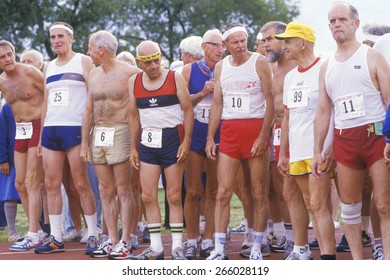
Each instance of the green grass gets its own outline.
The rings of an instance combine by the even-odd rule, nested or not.
[[[235,194],[233,196],[231,202],[231,211],[230,222],[229,227],[235,227],[239,225],[243,219],[244,214],[241,203]],[[27,219],[21,204],[18,204],[17,210],[16,225],[17,231],[23,236],[28,230],[28,226]],[[165,217],[164,204],[164,190],[159,188],[159,203],[161,211],[162,217],[162,223]],[[7,242],[8,238],[8,229],[0,231],[0,242]],[[162,232],[165,233],[169,232],[163,227]]]

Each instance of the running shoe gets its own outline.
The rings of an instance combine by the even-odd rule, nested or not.
[[[33,249],[37,247],[38,243],[34,243],[31,238],[27,235],[26,235],[22,238],[17,239],[15,243],[9,247],[10,252],[11,251],[20,252],[27,251]]]
[[[205,260],[226,260],[228,259],[226,255],[225,257],[223,253],[222,254],[215,250],[213,250],[212,252],[211,250],[210,256]]]
[[[164,260],[164,253],[163,251],[159,252],[155,252],[152,247],[148,247],[150,248],[147,248],[140,254],[136,256],[130,257],[130,259],[135,260]]]
[[[124,259],[128,259],[132,257],[132,249],[130,248],[128,248],[127,244],[122,240],[120,240],[115,246],[108,256],[109,259],[119,260]]]
[[[257,250],[252,250],[249,258],[251,260],[263,260],[263,256],[262,256],[261,252],[260,252]]]
[[[294,246],[294,241],[290,240],[287,240],[286,249],[284,255],[284,259],[285,259],[290,255],[293,250]]]
[[[282,237],[274,239],[271,242],[271,251],[278,252],[284,252],[286,251],[287,241],[286,236],[282,236]]]
[[[364,230],[362,230],[362,243],[364,247],[368,247],[371,246],[372,241],[370,235]]]
[[[113,244],[112,244],[110,239],[107,239],[100,244],[99,247],[90,254],[91,257],[98,258],[108,257],[111,252],[112,252],[113,248]]]
[[[350,252],[350,248],[347,240],[345,236],[345,234],[343,234],[340,242],[337,246],[336,249],[337,252]]]
[[[62,237],[64,242],[77,242],[81,240],[83,231],[81,230],[77,230],[73,229]]]
[[[242,247],[240,248],[245,249],[246,249],[252,246],[253,244],[254,238],[253,233],[244,233],[243,238]]]
[[[94,236],[89,236],[86,247],[85,252],[86,255],[90,255],[93,251],[97,250],[99,246],[99,243],[96,237]]]
[[[20,234],[17,232],[15,232],[11,234],[8,236],[8,242],[15,242],[21,238]]]
[[[377,245],[375,246],[374,247],[372,257],[373,260],[384,260],[383,249],[382,245]]]
[[[261,253],[262,257],[266,257],[270,256],[270,248],[268,244],[262,243],[261,246]],[[249,258],[251,254],[251,250],[252,248],[250,247],[240,252],[240,256],[244,258]]]
[[[172,252],[172,260],[186,260],[188,259],[184,256],[184,252],[182,248],[180,247],[175,248]]]
[[[197,246],[193,245],[189,245],[187,244],[186,248],[185,246],[184,254],[185,258],[189,260],[192,260],[196,259]]]
[[[309,245],[310,249],[314,250],[318,250],[320,249],[319,244],[317,239],[315,239],[315,240],[309,243]]]
[[[199,254],[200,256],[200,258],[205,259],[209,257],[211,252],[212,251],[216,248],[212,245],[206,246],[208,245],[204,245],[204,243],[202,243]]]
[[[231,229],[230,231],[233,232],[239,233],[247,231],[246,230],[246,225],[242,223],[240,225],[236,227]]]
[[[34,252],[38,254],[46,254],[51,253],[64,252],[64,242],[58,242],[52,234],[46,241],[41,243],[35,248]]]
[[[130,236],[130,242],[131,248],[136,250],[137,248],[138,250],[139,246],[138,240],[136,235],[132,234]]]

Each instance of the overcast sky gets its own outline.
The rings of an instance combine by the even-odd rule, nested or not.
[[[330,8],[335,1],[333,0],[297,0],[300,10],[300,16],[293,21],[305,22],[313,27],[316,33],[316,54],[320,55],[321,54],[326,56],[334,51],[336,47],[336,45],[333,39],[330,31],[328,27],[328,20],[327,16]],[[360,20],[360,26],[357,35],[357,40],[362,41],[366,38],[362,32],[362,26],[367,23],[377,22],[378,23],[390,25],[390,1],[384,0],[351,0],[347,2],[355,6],[358,11]]]

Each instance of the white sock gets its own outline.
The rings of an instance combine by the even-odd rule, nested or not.
[[[264,234],[265,236],[264,232],[260,232],[254,231],[253,234],[254,238],[252,250],[256,250],[260,252],[261,250],[261,245]]]
[[[155,224],[150,224],[148,225],[150,236],[151,241],[150,246],[155,252],[159,253],[163,251],[162,241],[161,232],[161,223],[153,223]]]
[[[61,215],[49,215],[49,217],[51,228],[51,234],[58,242],[62,242],[62,230],[61,232],[62,226],[61,219]]]
[[[170,223],[172,239],[172,251],[179,247],[181,248],[182,246],[182,239],[183,227],[183,223]],[[196,245],[196,241],[195,239],[195,243]]]
[[[92,215],[84,215],[88,229],[88,237],[91,236],[98,237],[97,224],[97,216],[96,212]]]
[[[218,253],[223,254],[224,252],[224,245],[226,242],[226,233],[215,233],[215,249]]]

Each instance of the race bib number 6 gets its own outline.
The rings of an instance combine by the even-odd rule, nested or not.
[[[162,129],[154,128],[145,128],[144,130],[143,128],[142,135],[141,144],[143,144],[145,146],[152,148],[161,148],[162,146]]]
[[[69,89],[67,88],[56,88],[51,90],[50,89],[48,99],[49,97],[48,103],[49,101],[49,106],[59,107],[68,106],[69,94]]]
[[[95,127],[95,138],[94,145],[97,147],[106,147],[113,146],[114,144],[114,142],[115,128],[101,127]]]
[[[32,137],[33,131],[33,127],[31,122],[27,122],[29,123],[16,123],[16,132],[15,139],[19,140],[24,139],[31,139]]]

